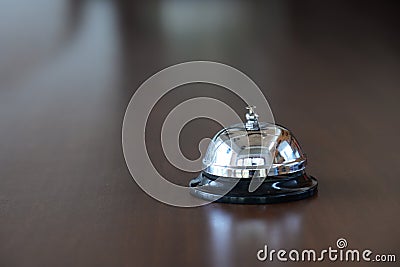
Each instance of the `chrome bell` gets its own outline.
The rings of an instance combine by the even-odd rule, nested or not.
[[[246,123],[238,124],[223,129],[217,133],[211,141],[203,161],[203,170],[199,176],[190,182],[191,193],[197,197],[208,200],[231,203],[272,203],[302,199],[314,195],[317,191],[317,180],[305,173],[306,157],[292,133],[284,127],[275,124],[259,122],[253,106],[249,106],[246,116]]]

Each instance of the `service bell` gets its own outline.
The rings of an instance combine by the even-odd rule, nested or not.
[[[203,161],[203,170],[199,176],[190,181],[191,193],[197,197],[208,200],[231,203],[246,203],[250,204],[263,203],[272,203],[302,199],[314,195],[317,191],[317,180],[313,177],[306,174],[305,170],[307,159],[296,139],[289,130],[276,124],[259,122],[253,106],[249,106],[246,116],[246,123],[238,124],[223,129],[216,134],[210,143]]]

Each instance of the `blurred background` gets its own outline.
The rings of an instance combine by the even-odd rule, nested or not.
[[[213,266],[256,265],[256,251],[266,243],[276,248],[325,248],[335,243],[338,237],[345,237],[352,246],[399,254],[399,157],[400,41],[399,5],[396,1],[181,1],[34,0],[0,0],[0,266],[158,266],[202,265]],[[257,83],[269,101],[277,123],[284,125],[294,132],[309,158],[309,172],[320,179],[320,193],[318,197],[300,202],[266,206],[241,206],[214,204],[195,209],[178,209],[161,204],[147,196],[132,180],[125,165],[121,145],[121,126],[127,104],[137,88],[150,76],[168,66],[190,60],[210,60],[230,65],[244,72]],[[224,101],[243,115],[244,103],[226,90],[215,86],[198,84],[179,87],[161,99],[153,111],[148,126],[149,152],[157,169],[177,183],[185,184],[196,175],[175,170],[166,160],[161,150],[160,135],[161,124],[169,111],[183,100],[198,96],[210,96]],[[197,158],[199,152],[192,142],[205,136],[212,137],[220,126],[207,120],[194,120],[184,128],[181,139],[183,152],[190,158]]]

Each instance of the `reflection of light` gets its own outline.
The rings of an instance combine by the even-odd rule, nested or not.
[[[242,4],[238,2],[230,2],[229,5],[222,2],[200,1],[163,1],[161,4],[161,19],[162,25],[166,33],[175,35],[184,34],[192,35],[194,33],[212,33],[218,31],[237,28],[241,26],[239,22],[244,19],[240,17],[243,15]]]
[[[254,237],[267,236],[267,226],[265,222],[265,221],[257,219],[250,219],[245,221],[238,224],[236,228],[237,228],[237,232],[239,235],[240,239],[246,239]]]
[[[300,232],[302,228],[302,214],[297,212],[284,211],[279,215],[268,214],[269,208],[265,208],[266,216],[242,218],[236,217],[222,209],[211,208],[209,211],[209,226],[211,230],[213,245],[213,254],[219,265],[226,266],[231,266],[228,261],[229,256],[232,251],[232,245],[237,249],[244,249],[251,244],[267,244],[271,247],[278,248],[298,241]]]
[[[271,151],[272,151],[273,147],[274,149],[276,145],[275,140],[271,141],[270,142],[270,143],[268,147],[268,150]]]
[[[279,182],[276,182],[272,184],[272,188],[279,190],[281,189],[279,186]]]
[[[287,215],[284,221],[285,227],[291,234],[295,234],[299,232],[301,227],[301,217],[298,215],[300,214],[291,213]]]
[[[250,157],[248,158],[242,158],[238,159],[237,164],[239,166],[256,166],[265,165],[265,159],[260,157],[256,158],[257,157]]]
[[[211,228],[212,236],[213,254],[216,258],[217,264],[219,266],[232,266],[229,255],[230,251],[232,251],[231,245],[233,245],[231,240],[232,236],[231,232],[232,224],[232,218],[228,215],[216,209],[211,209],[209,219],[209,224]]]
[[[217,149],[217,151],[226,151],[226,153],[215,153],[215,164],[223,166],[227,166],[230,165],[231,156],[226,156],[227,153],[228,155],[231,151],[231,147],[226,143],[222,143]]]
[[[290,145],[287,141],[283,141],[283,142],[279,144],[278,150],[279,150],[281,155],[286,159],[284,160],[290,160],[294,158],[298,158],[299,156],[298,151],[294,152]]]

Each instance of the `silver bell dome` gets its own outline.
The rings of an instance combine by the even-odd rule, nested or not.
[[[247,204],[261,204],[297,200],[316,195],[318,182],[314,177],[307,175],[305,171],[306,163],[306,158],[293,134],[284,127],[269,123],[260,123],[253,107],[249,107],[246,116],[247,121],[224,129],[217,133],[210,143],[203,161],[203,171],[195,178],[190,181],[191,194],[196,197],[208,200],[228,203]]]
[[[211,141],[203,161],[203,171],[210,175],[222,177],[239,178],[248,178],[272,176],[276,176],[289,174],[303,170],[306,165],[306,157],[292,133],[284,127],[268,123],[259,123],[257,114],[254,113],[254,107],[248,107],[249,111],[246,115],[247,122],[243,124],[238,124],[224,129],[217,133]]]

